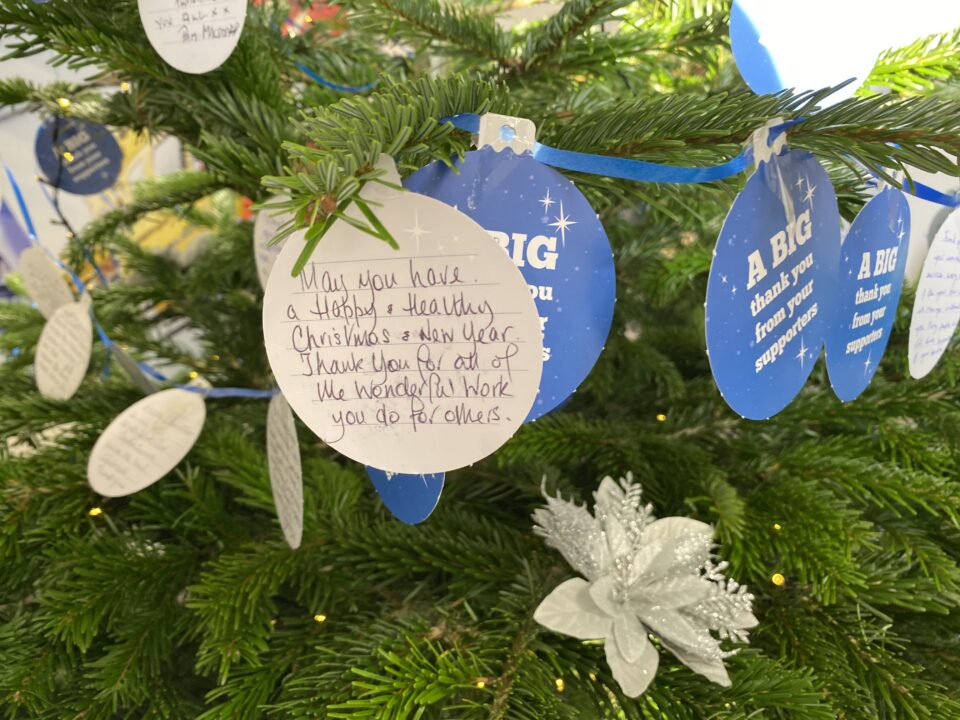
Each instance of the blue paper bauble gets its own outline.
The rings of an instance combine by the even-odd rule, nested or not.
[[[71,193],[85,195],[98,193],[112,186],[116,181],[122,166],[122,152],[111,132],[103,126],[72,118],[55,116],[47,119],[39,128],[35,143],[35,153],[40,170],[50,184]]]
[[[733,0],[730,10],[729,31],[732,51],[738,70],[751,89],[758,94],[769,94],[792,88],[795,92],[817,90],[852,81],[819,101],[820,106],[830,105],[851,96],[869,74],[879,53],[887,45],[877,27],[863,21],[866,7],[860,3],[816,1],[799,4],[791,0]]]
[[[366,465],[367,473],[385,505],[395,517],[407,524],[417,524],[425,520],[435,509],[444,485],[445,473],[423,474],[390,473]]]
[[[835,394],[843,401],[853,400],[864,391],[874,376],[887,345],[895,317],[904,278],[910,229],[909,207],[902,191],[887,187],[868,202],[854,220],[843,242],[834,309],[826,340],[827,369]]]
[[[813,368],[825,339],[835,292],[840,243],[840,220],[834,191],[824,168],[811,154],[792,149],[761,164],[736,199],[722,227],[710,271],[706,303],[706,338],[711,369],[722,396],[734,411],[749,419],[766,419],[784,408],[799,392]]]
[[[758,94],[769,94],[778,92],[785,87],[777,69],[776,64],[767,47],[760,42],[760,31],[741,3],[734,0],[730,9],[729,34],[736,64],[742,76],[752,90]]]
[[[609,241],[594,209],[575,185],[558,172],[534,159],[529,153],[519,155],[510,150],[498,152],[489,147],[467,153],[462,161],[455,161],[456,171],[437,161],[413,174],[403,182],[406,188],[452,205],[483,226],[510,256],[523,275],[537,306],[544,333],[543,372],[538,396],[526,420],[532,420],[556,408],[582,383],[596,362],[610,330],[616,293],[614,263]]]

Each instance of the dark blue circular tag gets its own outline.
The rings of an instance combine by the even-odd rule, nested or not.
[[[854,220],[843,242],[835,303],[826,339],[827,368],[834,391],[842,401],[850,401],[862,393],[871,381],[887,346],[903,283],[910,229],[909,205],[900,189],[886,188],[868,202]]]
[[[723,225],[711,265],[706,298],[706,338],[711,369],[722,396],[734,411],[749,419],[766,419],[781,410],[798,394],[812,370],[823,344],[834,297],[840,242],[840,221],[834,190],[821,164],[809,153],[792,150],[761,164],[735,201]]]
[[[435,509],[444,485],[445,473],[427,474],[414,474],[392,473],[366,466],[367,473],[385,505],[395,517],[407,524],[417,524],[425,520]]]
[[[85,195],[98,193],[112,186],[116,181],[122,166],[122,152],[111,132],[105,127],[77,119],[56,116],[47,119],[38,130],[35,145],[35,153],[40,170],[50,184],[71,193]]]
[[[526,420],[532,420],[556,408],[578,387],[592,369],[606,341],[610,329],[616,292],[614,263],[609,241],[595,211],[577,187],[562,175],[529,155],[483,148],[466,154],[464,160],[456,162],[456,172],[438,161],[418,171],[403,181],[406,188],[452,205],[484,227],[521,270],[538,310],[544,335],[543,370],[538,396]]]

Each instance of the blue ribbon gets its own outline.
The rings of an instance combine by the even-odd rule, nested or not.
[[[698,183],[715,181],[734,176],[748,169],[752,162],[752,147],[748,146],[739,155],[719,165],[697,168],[660,164],[636,160],[569,151],[535,143],[532,153],[534,159],[556,168],[641,182],[679,183]],[[946,194],[920,183],[905,183],[903,190],[921,199],[951,207],[960,207],[960,196]],[[480,115],[475,113],[464,113],[440,118],[441,123],[449,122],[459,129],[473,133],[479,132]],[[780,133],[806,119],[801,116],[770,128],[771,139]]]
[[[171,383],[170,379],[144,362],[137,362],[140,369],[149,376],[162,383],[170,383],[172,387],[199,393],[209,398],[224,398],[239,397],[263,399],[269,399],[279,392],[279,390],[264,390],[232,387],[218,388],[206,388],[189,385]],[[4,166],[8,178],[12,187],[28,230],[28,235],[35,245],[42,248],[38,241],[31,216],[25,202],[19,185],[9,168]],[[87,290],[82,280],[75,272],[52,253],[47,252],[55,264],[69,275],[80,296]],[[115,344],[95,317],[92,306],[90,312],[96,332],[107,351],[111,352]],[[104,375],[108,373],[105,368]],[[105,276],[103,280],[106,285]]]
[[[298,69],[309,77],[315,82],[321,85],[337,91],[355,93],[365,92],[373,89],[379,84],[379,79],[359,86],[348,86],[334,83],[325,79],[313,71],[302,63],[297,63]]]
[[[921,183],[908,180],[903,185],[902,189],[909,194],[921,199],[949,207],[955,208],[960,207],[960,194],[946,194]]]
[[[19,185],[8,166],[4,165],[4,170],[11,185],[23,219],[26,226],[27,234],[33,242],[37,242],[37,234],[30,214],[28,210]]]
[[[735,157],[720,165],[698,168],[668,165],[615,157],[590,154],[555,148],[535,142],[532,154],[533,158],[550,166],[566,170],[644,182],[679,183],[699,183],[725,179],[745,171],[751,164],[752,149],[748,147]],[[441,118],[440,123],[449,122],[459,129],[475,133],[479,131],[480,115],[472,112]],[[770,130],[774,132],[784,130],[791,123],[786,123]]]

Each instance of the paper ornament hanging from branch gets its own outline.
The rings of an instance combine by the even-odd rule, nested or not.
[[[747,642],[748,629],[758,625],[752,611],[753,596],[744,587],[723,575],[727,563],[716,563],[712,557],[714,529],[708,524],[682,517],[654,518],[651,505],[641,505],[641,489],[629,475],[618,483],[605,477],[596,493],[594,514],[573,502],[547,496],[547,506],[534,512],[535,529],[582,577],[565,581],[550,593],[537,608],[533,618],[547,629],[582,640],[603,640],[608,666],[626,696],[636,697],[643,693],[654,679],[659,665],[659,652],[647,635],[653,635],[688,668],[723,686],[731,683],[723,661],[735,652],[723,648],[722,641]]]
[[[110,130],[103,126],[74,118],[55,116],[46,120],[38,130],[35,143],[36,159],[41,172],[52,186],[74,194],[87,195],[99,193],[111,187],[115,182],[120,172],[123,160],[122,151]]]
[[[85,377],[91,356],[93,329],[90,313],[89,294],[83,294],[78,302],[71,302],[58,308],[45,324],[39,339],[35,356],[35,374],[37,387],[41,395],[47,398],[62,401],[71,398],[76,392]]]
[[[283,242],[273,243],[273,239],[276,235],[281,225],[289,219],[289,214],[279,213],[268,208],[263,208],[257,211],[253,229],[254,254],[260,285],[265,288],[274,263],[283,246]],[[273,196],[268,202],[276,202],[289,200],[288,196]]]
[[[739,71],[752,90],[759,94],[771,94],[787,89],[799,91],[818,90],[851,80],[849,84],[827,97],[822,104],[829,105],[852,96],[869,74],[875,63],[879,52],[885,47],[870,24],[863,21],[866,8],[858,3],[835,2],[831,0],[808,0],[802,6],[783,0],[734,0],[730,12],[730,37],[733,54]],[[810,38],[815,38],[821,47],[830,47],[829,52],[811,50]]]
[[[445,473],[425,474],[394,473],[367,466],[366,470],[368,475],[384,504],[396,518],[407,524],[417,524],[426,520],[436,507],[444,485]]]
[[[267,424],[267,454],[272,493],[282,531],[290,547],[295,549],[300,546],[303,528],[303,498],[301,461],[294,417],[286,400],[280,393],[271,398],[268,409]]]
[[[788,150],[761,163],[734,202],[721,230],[710,269],[705,307],[707,347],[711,369],[724,400],[738,413],[750,419],[766,419],[781,410],[797,395],[811,373],[823,345],[834,300],[840,244],[840,219],[833,187],[822,165],[808,152]]]
[[[869,201],[855,218],[842,244],[837,288],[830,326],[826,338],[826,353],[828,373],[835,393],[843,401],[853,400],[865,390],[875,374],[888,343],[902,289],[910,231],[910,211],[902,191],[887,187]]]
[[[243,30],[247,4],[247,0],[209,0],[205,2],[185,2],[181,0],[138,0],[140,18],[148,39],[153,47],[165,62],[176,69],[189,74],[203,74],[211,71],[223,64],[235,49]]]
[[[26,291],[44,317],[49,320],[57,309],[74,302],[74,296],[64,279],[63,273],[57,267],[46,252],[37,245],[24,250],[20,255],[18,268]]]
[[[604,229],[590,203],[571,181],[527,152],[516,152],[509,147],[497,150],[489,146],[468,153],[451,168],[437,161],[418,171],[403,181],[407,188],[445,202],[477,221],[519,269],[537,306],[544,336],[543,371],[537,399],[527,418],[532,421],[558,407],[577,389],[595,365],[609,334],[616,296],[616,279],[612,251]]]
[[[916,293],[911,320],[908,353],[910,374],[917,379],[924,377],[931,372],[947,348],[960,321],[960,209],[955,209],[944,221],[935,235],[924,262]]]
[[[540,382],[542,343],[539,320],[522,275],[480,226],[452,207],[416,193],[389,191],[380,196],[376,216],[396,241],[396,249],[341,220],[333,225],[296,277],[291,274],[304,245],[296,235],[285,244],[271,273],[264,299],[263,326],[267,354],[276,380],[292,408],[310,429],[333,448],[363,464],[405,473],[440,473],[470,464],[492,453],[511,437],[531,409]]]
[[[89,483],[96,492],[106,497],[118,497],[130,495],[152,485],[176,467],[192,448],[201,433],[206,415],[204,395],[191,390],[171,388],[146,396],[126,409],[111,422],[95,443],[88,461],[87,474]]]

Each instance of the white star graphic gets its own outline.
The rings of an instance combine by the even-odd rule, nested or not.
[[[901,225],[898,235],[897,234],[898,241],[902,241],[905,235],[905,231],[903,230]]]
[[[735,296],[737,293],[737,288],[734,284],[731,291],[733,296]]]
[[[721,274],[721,280],[723,284],[727,284],[728,280],[728,277],[725,275]]]
[[[804,178],[799,176],[796,183],[796,187],[802,192],[802,187],[804,182]]]
[[[565,246],[565,232],[568,227],[574,224],[577,224],[576,221],[571,221],[569,217],[564,214],[563,202],[561,199],[560,204],[560,215],[555,217],[556,222],[548,224],[552,227],[556,228],[560,233],[562,246]]]
[[[420,240],[422,236],[432,234],[431,231],[424,230],[419,224],[419,220],[418,213],[415,209],[414,215],[415,219],[414,227],[405,230],[405,232],[409,233],[415,238],[417,251],[419,252],[420,248]]]
[[[799,360],[802,368],[804,367],[804,363],[806,358],[807,349],[801,336],[801,343],[799,351],[796,356]]]
[[[807,191],[804,196],[804,199],[807,203],[812,205],[812,201],[814,193],[816,186],[813,186],[808,183],[808,187]]]
[[[864,363],[865,368],[864,375],[867,376],[873,364],[871,358],[872,353],[868,353],[868,357]]]
[[[548,187],[545,196],[538,201],[544,206],[544,214],[547,214],[551,205],[555,204],[555,200],[551,198],[549,189]]]

